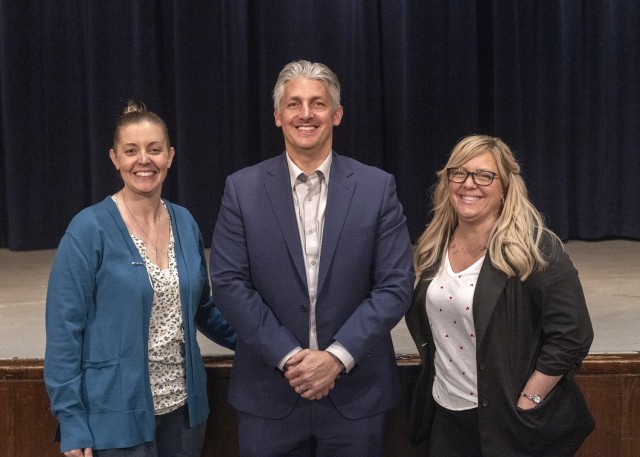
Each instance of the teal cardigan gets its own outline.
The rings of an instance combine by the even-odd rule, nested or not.
[[[133,242],[113,200],[108,198],[82,211],[72,220],[59,245],[50,274],[46,303],[46,343],[44,376],[53,414],[58,419],[62,451],[90,447],[96,449],[125,448],[155,439],[155,420],[148,368],[148,341],[153,292],[144,262]],[[165,201],[172,223],[184,324],[187,398],[191,426],[205,422],[209,412],[207,399],[206,374],[196,338],[196,324],[210,338],[227,348],[235,348],[235,334],[212,303],[202,238],[197,225],[186,209]]]

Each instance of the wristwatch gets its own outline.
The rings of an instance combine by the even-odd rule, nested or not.
[[[525,397],[533,402],[537,405],[541,403],[543,399],[540,395],[536,394],[532,395],[521,392],[521,396]]]

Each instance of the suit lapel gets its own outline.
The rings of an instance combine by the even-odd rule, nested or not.
[[[273,162],[273,166],[267,170],[265,177],[265,188],[289,252],[297,271],[306,286],[307,283],[306,275],[298,225],[296,219],[292,190],[290,186],[290,178],[286,158],[284,153]],[[269,232],[264,235],[270,236]],[[266,243],[270,242],[267,238]]]
[[[503,291],[508,279],[504,273],[494,268],[488,255],[487,255],[483,263],[477,283],[477,287],[473,299],[473,307],[474,323],[476,334],[476,343],[478,348],[480,348],[489,326],[493,314],[499,298]]]
[[[356,187],[357,181],[353,175],[352,170],[347,167],[341,157],[333,152],[333,155],[325,215],[325,221],[323,231],[321,256],[317,289],[319,294],[325,281],[336,250],[337,245],[343,228],[351,201]]]

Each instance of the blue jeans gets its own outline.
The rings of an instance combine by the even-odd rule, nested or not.
[[[205,435],[206,422],[193,427],[189,427],[188,407],[187,405],[167,414],[156,416],[156,437],[154,441],[128,448],[118,449],[93,450],[94,457],[200,457]]]

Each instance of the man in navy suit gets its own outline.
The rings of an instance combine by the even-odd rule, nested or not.
[[[339,125],[343,116],[338,78],[326,65],[300,60],[284,66],[273,90],[275,124],[284,131],[285,153],[229,175],[212,240],[211,272],[214,301],[239,335],[228,394],[231,405],[237,410],[240,456],[374,457],[383,455],[385,412],[397,403],[401,391],[390,332],[409,308],[414,278],[411,245],[401,205],[397,198],[394,179],[390,174],[335,153],[332,149],[333,127]]]

